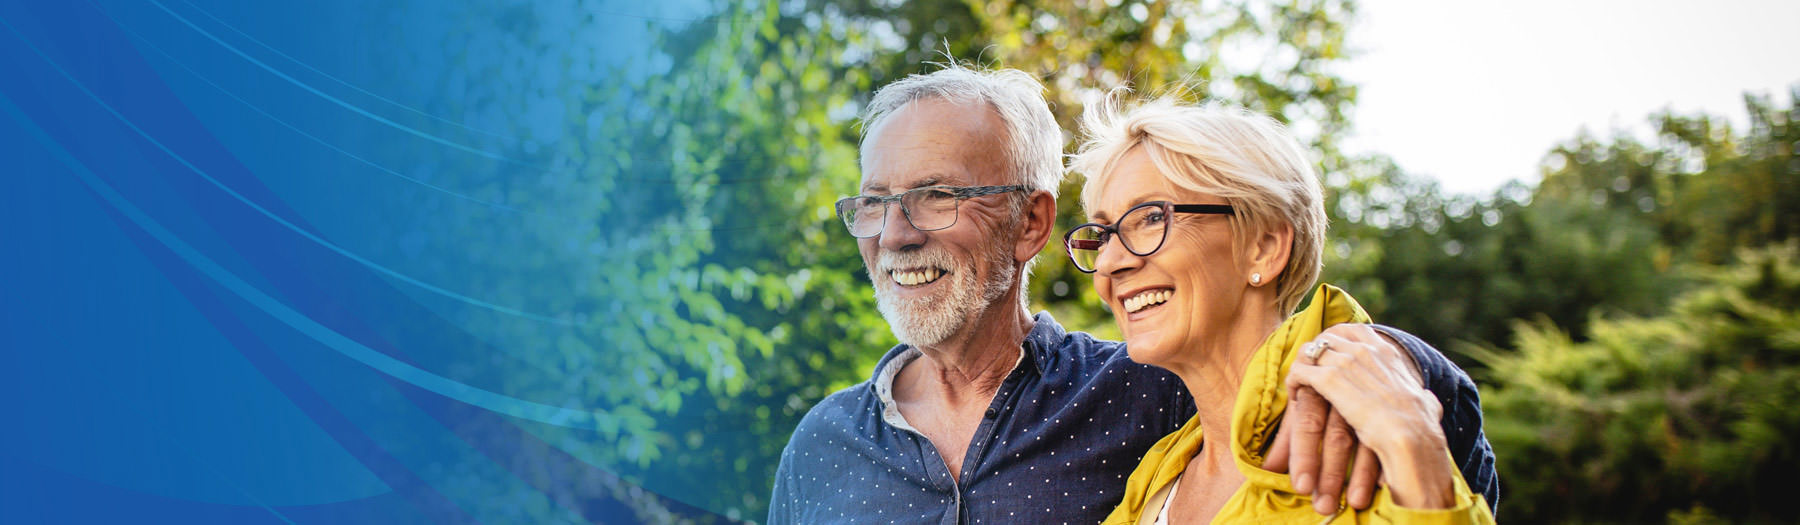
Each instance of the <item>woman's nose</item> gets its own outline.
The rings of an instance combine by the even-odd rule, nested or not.
[[[1099,249],[1099,253],[1095,263],[1095,273],[1108,275],[1137,268],[1141,263],[1142,257],[1135,255],[1124,247],[1122,237],[1113,234]]]

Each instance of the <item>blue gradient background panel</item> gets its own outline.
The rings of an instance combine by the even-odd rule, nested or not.
[[[675,5],[476,2],[439,3],[142,1],[0,2],[0,247],[0,388],[10,410],[0,437],[0,522],[441,523],[648,521],[644,509],[708,521],[724,511],[695,494],[766,487],[676,487],[706,472],[660,473],[633,431],[647,418],[632,398],[604,386],[642,380],[642,355],[608,351],[609,329],[656,319],[632,317],[639,304],[667,299],[608,279],[612,271],[694,241],[657,228],[687,220],[665,194],[681,177],[665,165],[631,158],[659,140],[632,130],[659,117],[641,85],[672,67],[652,50],[658,21],[704,19],[696,9]]]

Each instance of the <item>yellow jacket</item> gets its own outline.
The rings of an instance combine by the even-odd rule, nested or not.
[[[1311,496],[1291,492],[1290,476],[1261,469],[1265,450],[1287,405],[1285,378],[1300,345],[1314,338],[1328,326],[1346,322],[1369,322],[1369,317],[1355,300],[1333,286],[1321,284],[1307,307],[1283,322],[1252,356],[1234,407],[1231,445],[1236,467],[1247,479],[1213,519],[1213,523],[1286,523],[1315,525],[1324,518],[1313,511]],[[1154,522],[1171,485],[1202,446],[1202,433],[1197,416],[1151,448],[1128,480],[1122,502],[1103,523],[1107,525],[1148,524]],[[1448,509],[1406,509],[1395,504],[1387,487],[1378,488],[1369,510],[1357,512],[1346,509],[1328,523],[1370,523],[1493,524],[1493,517],[1483,497],[1472,493],[1459,473],[1453,473],[1455,507]]]

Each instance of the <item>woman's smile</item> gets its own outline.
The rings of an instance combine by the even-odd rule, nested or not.
[[[1152,286],[1150,287],[1142,288],[1120,295],[1117,299],[1130,320],[1135,320],[1147,317],[1160,309],[1173,298],[1174,288],[1166,286]]]

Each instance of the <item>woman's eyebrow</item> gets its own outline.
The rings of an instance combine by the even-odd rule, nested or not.
[[[1145,203],[1160,201],[1172,201],[1172,197],[1159,193],[1154,193],[1140,197],[1140,199],[1129,204],[1125,210],[1129,210]],[[1109,222],[1110,216],[1103,210],[1097,212],[1090,217],[1090,222],[1103,223]]]
[[[1141,197],[1136,201],[1131,203],[1127,209],[1133,208],[1146,203],[1162,201],[1165,202],[1174,202],[1173,197],[1160,193],[1153,193]]]

